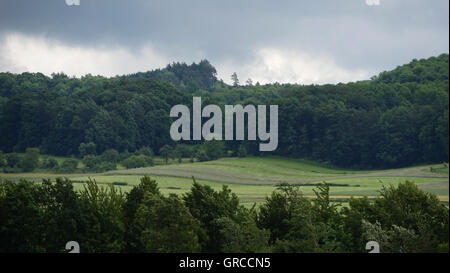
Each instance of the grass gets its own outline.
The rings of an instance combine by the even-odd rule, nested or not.
[[[446,174],[448,175],[449,173],[449,168],[448,164],[444,163],[442,166],[434,167],[430,167],[430,171],[435,173]]]
[[[237,195],[245,206],[263,202],[266,197],[272,193],[276,185],[283,182],[298,185],[305,196],[314,197],[313,188],[324,181],[332,185],[330,189],[331,199],[337,202],[346,200],[352,196],[359,197],[364,196],[377,197],[383,185],[396,185],[407,180],[415,183],[425,191],[439,195],[440,199],[448,202],[449,190],[449,183],[448,164],[438,164],[387,170],[360,170],[340,169],[305,160],[291,159],[280,157],[248,157],[246,158],[224,158],[217,161],[189,163],[189,159],[184,159],[180,165],[176,160],[171,160],[169,165],[163,165],[163,158],[155,158],[157,165],[153,167],[126,170],[122,168],[116,171],[98,174],[50,174],[40,173],[18,174],[2,174],[3,178],[16,179],[23,177],[37,181],[43,178],[54,178],[58,176],[68,177],[75,182],[74,186],[78,191],[84,187],[82,182],[92,178],[102,185],[114,184],[124,192],[126,192],[139,183],[139,179],[144,175],[149,175],[158,182],[162,193],[166,194],[173,193],[181,195],[191,189],[193,175],[199,183],[210,186],[216,190],[220,190],[225,184]]]

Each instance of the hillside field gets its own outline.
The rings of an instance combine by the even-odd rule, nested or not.
[[[324,182],[329,183],[331,196],[336,201],[344,201],[352,196],[357,197],[367,196],[371,198],[375,198],[382,186],[395,185],[406,180],[416,183],[425,191],[438,195],[441,201],[448,202],[449,190],[449,173],[448,164],[427,165],[398,169],[369,171],[340,169],[309,161],[279,157],[248,157],[244,158],[225,158],[214,161],[190,163],[185,160],[182,164],[159,165],[152,167],[124,170],[126,169],[95,174],[56,174],[42,173],[0,174],[2,179],[16,179],[25,178],[37,181],[43,178],[68,177],[73,181],[76,189],[82,189],[82,183],[90,178],[95,180],[100,184],[118,184],[122,191],[126,192],[139,183],[139,178],[147,174],[157,181],[163,193],[167,194],[171,193],[182,194],[190,189],[194,177],[198,183],[209,185],[216,190],[221,189],[222,185],[227,185],[232,191],[238,195],[244,205],[250,206],[254,203],[259,203],[274,190],[276,185],[280,183],[286,183],[298,185],[305,196],[314,196],[314,187],[318,184]]]

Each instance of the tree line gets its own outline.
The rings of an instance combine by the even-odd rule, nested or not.
[[[48,180],[38,183],[23,180],[19,182],[0,181],[0,252],[65,252],[65,244],[69,241],[79,242],[82,253],[137,253],[141,252],[162,253],[267,253],[366,252],[365,246],[368,241],[375,241],[380,244],[382,252],[448,252],[449,230],[449,208],[441,204],[435,195],[423,192],[414,183],[404,182],[395,187],[382,187],[381,197],[373,201],[366,198],[349,200],[349,206],[342,207],[330,201],[329,186],[325,183],[316,187],[314,199],[304,198],[299,187],[281,183],[259,208],[253,207],[249,209],[241,205],[237,196],[225,185],[219,192],[194,180],[191,190],[180,196],[174,194],[163,195],[159,189],[158,183],[145,175],[137,185],[125,194],[112,185],[100,186],[93,180],[85,181],[82,190],[75,191],[71,180],[59,178],[52,182]]]
[[[101,154],[96,154],[96,145],[92,142],[79,144],[79,157],[63,158],[58,160],[54,157],[40,154],[39,148],[27,148],[24,153],[12,153],[4,154],[0,149],[0,172],[7,173],[24,173],[42,170],[49,171],[54,173],[101,172],[116,170],[120,164],[127,169],[147,167],[154,166],[154,152],[150,147],[145,146],[133,152],[124,151],[120,153],[114,149],[107,149]],[[176,160],[175,163],[184,163],[183,159],[188,159],[190,163],[214,160],[227,156],[224,143],[219,141],[210,141],[195,145],[177,144],[175,146],[165,145],[160,148],[159,152],[164,164],[168,164],[170,160]],[[247,155],[244,145],[241,145],[237,154],[240,158]]]
[[[279,104],[279,147],[273,154],[304,158],[331,163],[340,167],[363,168],[390,168],[422,163],[448,162],[448,96],[449,92],[448,73],[448,53],[435,57],[414,61],[387,72],[383,72],[369,80],[344,84],[311,85],[285,84],[253,84],[251,80],[241,86],[237,80],[232,86],[216,79],[216,69],[205,60],[197,64],[174,63],[163,69],[110,78],[88,75],[76,79],[63,74],[54,74],[50,77],[37,73],[24,73],[20,74],[0,73],[0,148],[4,153],[23,152],[28,148],[39,148],[41,153],[60,156],[81,156],[80,145],[90,143],[95,144],[95,153],[99,155],[110,149],[123,153],[132,153],[144,147],[150,147],[156,154],[160,154],[160,149],[167,145],[175,149],[176,144],[170,139],[169,130],[172,121],[169,116],[170,108],[177,104],[192,105],[192,96],[201,96],[204,104],[216,104],[222,107],[226,104]],[[255,142],[224,142],[225,154],[234,156],[245,154],[260,155]]]

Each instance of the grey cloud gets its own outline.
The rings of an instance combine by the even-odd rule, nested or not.
[[[286,0],[282,1],[268,0],[161,0],[154,1],[138,0],[81,0],[81,6],[68,8],[63,0],[0,0],[0,34],[18,32],[27,35],[42,35],[68,43],[92,47],[107,46],[118,46],[134,50],[147,43],[151,43],[158,51],[172,57],[174,61],[207,58],[214,64],[229,61],[236,64],[251,62],[257,49],[266,47],[296,50],[302,53],[326,54],[332,57],[338,65],[346,69],[364,69],[373,73],[407,62],[413,58],[427,57],[449,51],[448,0],[380,0],[380,6],[367,6],[364,0],[334,0],[312,1]]]

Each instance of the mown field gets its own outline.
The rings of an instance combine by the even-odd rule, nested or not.
[[[37,181],[43,178],[67,177],[74,181],[75,189],[82,189],[84,181],[90,178],[101,184],[118,184],[122,191],[126,192],[139,183],[139,178],[147,174],[157,181],[163,193],[167,194],[171,193],[182,194],[190,189],[194,177],[199,183],[208,185],[217,190],[221,189],[222,185],[226,185],[239,196],[244,205],[250,206],[254,203],[259,203],[274,190],[276,185],[280,183],[288,183],[298,185],[305,196],[314,196],[313,188],[320,183],[325,182],[329,184],[331,196],[335,201],[344,201],[351,197],[367,196],[375,199],[382,186],[395,185],[406,180],[416,183],[425,191],[436,194],[444,202],[448,202],[449,192],[449,173],[448,164],[439,164],[387,170],[368,171],[339,169],[309,161],[283,158],[279,157],[247,157],[245,158],[224,158],[216,161],[189,163],[187,160],[180,164],[176,163],[151,167],[125,170],[125,169],[96,174],[53,174],[36,172],[27,174],[1,174],[0,177],[6,179],[16,179],[25,178]]]

